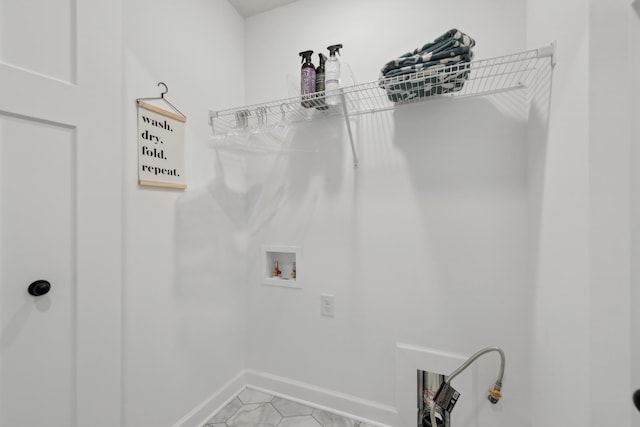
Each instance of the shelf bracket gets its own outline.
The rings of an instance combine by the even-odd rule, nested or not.
[[[555,67],[557,60],[557,46],[555,41],[548,46],[538,49],[538,56],[541,57],[550,57],[551,68]]]
[[[344,116],[349,137],[353,158],[354,168],[357,168],[359,166],[359,162],[357,152],[355,147],[353,135],[351,127],[350,118],[346,102],[346,97],[343,90],[341,88],[340,94]]]

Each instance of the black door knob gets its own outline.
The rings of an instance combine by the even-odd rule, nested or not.
[[[30,284],[28,290],[28,294],[35,296],[41,296],[46,294],[51,290],[51,285],[48,281],[44,280],[37,280]]]
[[[640,389],[637,389],[633,395],[633,401],[636,408],[640,411]]]

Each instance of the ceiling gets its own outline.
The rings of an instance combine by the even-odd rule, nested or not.
[[[242,16],[246,18],[288,4],[298,0],[228,0],[231,4]]]

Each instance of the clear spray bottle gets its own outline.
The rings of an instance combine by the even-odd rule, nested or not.
[[[340,63],[335,53],[340,54],[339,50],[344,46],[341,44],[337,44],[329,46],[330,56],[325,65],[325,89],[327,93],[326,102],[329,105],[338,105],[340,102],[340,96],[337,92],[340,86]]]

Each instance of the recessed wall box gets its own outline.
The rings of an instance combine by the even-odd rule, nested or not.
[[[292,288],[301,288],[301,272],[303,272],[302,263],[301,248],[294,246],[262,245],[262,263],[261,270],[263,279],[262,280],[263,285],[287,287]]]
[[[445,380],[444,374],[437,373],[421,370],[417,370],[417,427],[431,426],[429,414],[431,401],[435,399],[437,394]],[[448,412],[443,410],[441,407],[436,407],[436,420],[437,426],[432,427],[450,427],[450,416]]]

